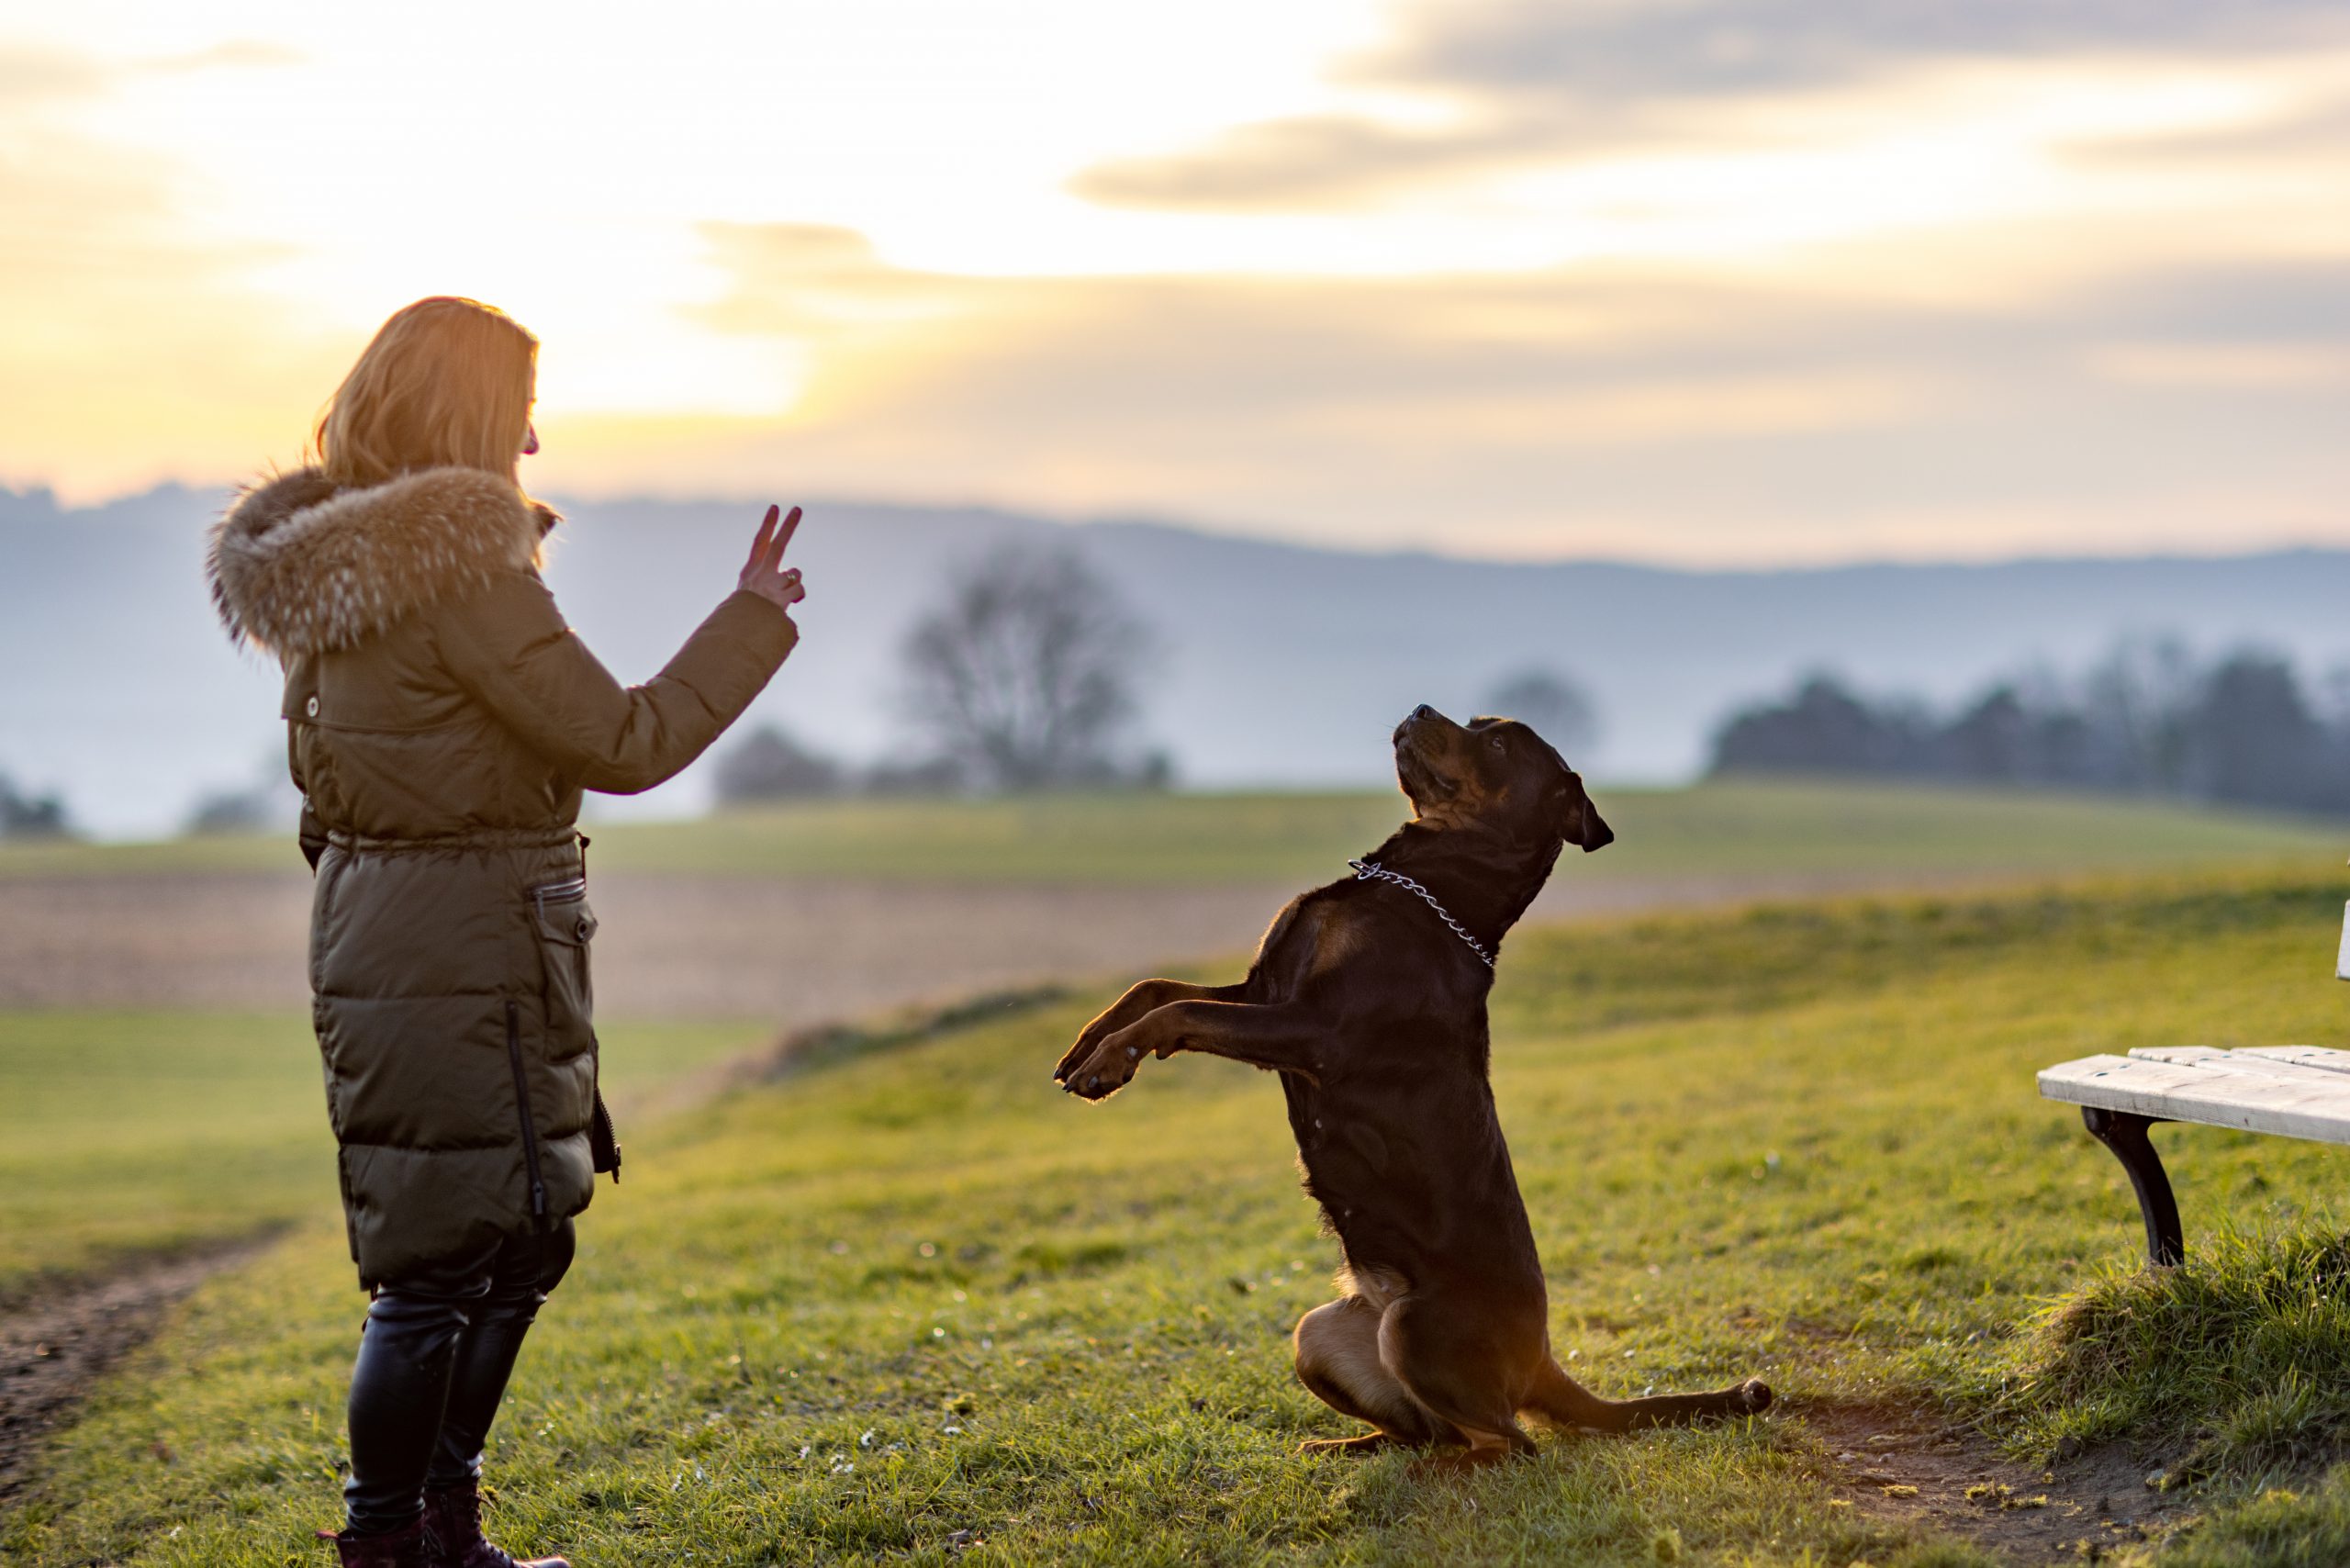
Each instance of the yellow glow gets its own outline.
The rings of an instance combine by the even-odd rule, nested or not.
[[[398,12],[285,0],[92,1],[0,27],[0,483],[50,482],[82,498],[173,476],[212,481],[292,456],[312,412],[379,320],[420,294],[461,291],[499,303],[543,336],[541,487],[669,491],[809,482],[845,494],[1227,515],[1351,531],[1383,483],[1480,498],[1452,525],[1500,547],[1561,517],[1570,453],[1925,426],[1986,393],[1919,363],[1689,363],[1722,338],[1767,334],[1774,312],[2031,310],[2158,270],[2350,259],[2350,146],[2290,130],[2350,105],[2350,53],[1926,61],[1874,78],[1658,109],[1644,138],[1540,140],[1418,176],[1400,165],[1364,201],[1244,211],[1111,207],[1072,192],[1085,170],[1214,146],[1239,128],[1323,116],[1433,140],[1490,132],[1505,117],[1465,95],[1367,86],[1340,68],[1410,18],[1382,1],[892,0],[494,6],[432,0]],[[2341,386],[2340,351],[2319,343],[2209,342],[2132,327],[2070,357],[2085,386],[2125,394],[2273,393]],[[1577,547],[1619,539],[1596,502]],[[1810,536],[1794,513],[1771,524],[1792,550]]]

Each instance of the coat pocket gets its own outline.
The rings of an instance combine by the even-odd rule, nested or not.
[[[568,1053],[591,1046],[593,1006],[590,946],[599,924],[587,900],[584,879],[532,889],[530,896],[543,968],[543,999],[549,1036]]]

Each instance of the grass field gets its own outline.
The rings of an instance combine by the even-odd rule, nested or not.
[[[1041,882],[1314,881],[1385,836],[1406,812],[1400,796],[1391,791],[1315,795],[1136,794],[964,801],[834,801],[686,821],[595,827],[591,863],[599,869],[692,874]],[[2147,867],[2322,853],[2338,858],[2350,827],[2098,797],[1842,783],[1740,780],[1673,790],[1601,790],[1597,796],[1619,842],[1578,873],[1595,879],[1736,875],[2068,870]],[[0,878],[114,873],[293,870],[299,863],[284,836],[201,838],[151,845],[0,845]]]
[[[0,1014],[0,1295],[1,1305],[46,1279],[98,1271],[137,1254],[172,1251],[316,1217],[335,1204],[334,1145],[326,1126],[318,1050],[307,1016],[92,1012]],[[606,1081],[619,1100],[758,1042],[754,1025],[631,1025],[608,1029]]]
[[[1547,1439],[1541,1458],[1462,1480],[1425,1476],[1404,1458],[1299,1458],[1297,1440],[1348,1429],[1291,1380],[1285,1332],[1326,1294],[1334,1254],[1296,1188],[1276,1084],[1242,1068],[1178,1058],[1098,1108],[1054,1093],[1047,1069],[1101,993],[931,1040],[869,1051],[632,1132],[629,1183],[599,1190],[576,1275],[551,1305],[490,1453],[510,1546],[569,1549],[582,1564],[836,1561],[1371,1562],[1946,1565],[1986,1562],[1972,1548],[1841,1506],[1820,1411],[1929,1408],[1970,1418],[2027,1451],[2130,1437],[2174,1447],[2207,1520],[2149,1553],[2175,1564],[2350,1562],[2350,1484],[2308,1468],[2344,1444],[2345,1250],[2339,1241],[2343,1151],[2198,1128],[2163,1132],[2196,1260],[2161,1280],[2140,1273],[2138,1220],[2119,1170],[2066,1109],[2036,1099],[2031,1070],[2064,1057],[2151,1043],[2334,1040],[2344,1000],[2330,976],[2341,879],[2208,870],[2037,892],[1820,903],[1528,933],[1510,944],[1496,996],[1495,1087],[1549,1269],[1558,1350],[1603,1393],[1768,1377],[1785,1403],[1756,1424],[1619,1441]],[[253,1565],[312,1560],[306,1531],[332,1518],[340,1396],[359,1304],[329,1214],[245,1272],[207,1286],[54,1448],[45,1477],[0,1533],[11,1562]]]

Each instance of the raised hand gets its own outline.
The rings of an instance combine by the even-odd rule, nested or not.
[[[770,505],[756,533],[749,556],[738,577],[738,589],[756,594],[786,610],[806,597],[800,569],[783,569],[782,557],[801,519],[801,509],[795,505],[778,525],[779,508]]]

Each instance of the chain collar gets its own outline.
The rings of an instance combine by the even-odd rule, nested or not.
[[[1385,868],[1375,862],[1351,858],[1348,863],[1355,871],[1357,880],[1374,879],[1391,882],[1421,898],[1468,947],[1491,969],[1496,965],[1494,956],[1454,918],[1421,883],[1410,878]]]

